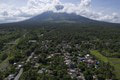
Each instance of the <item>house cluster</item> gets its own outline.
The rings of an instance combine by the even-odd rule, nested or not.
[[[86,55],[82,57],[83,56],[78,56],[78,63],[82,62],[86,63],[88,67],[91,67],[98,68],[99,61],[98,61],[91,56],[90,54],[86,54]]]
[[[14,80],[17,75],[18,75],[20,70],[22,69],[25,64],[24,62],[20,62],[18,63],[14,63],[13,65],[15,68],[16,72],[14,73],[9,74],[9,76],[3,80]]]
[[[74,61],[70,60],[72,59],[72,56],[70,56],[70,53],[64,53],[64,57],[65,61],[64,60],[65,63],[68,67],[68,73],[71,77],[72,78],[76,78],[78,80],[85,80],[84,75],[82,74],[80,69],[78,68],[77,67]]]
[[[39,56],[35,55],[34,55],[30,62],[32,67],[37,68],[39,67],[39,62],[38,64],[39,58],[38,60]]]
[[[70,53],[64,53],[64,57],[65,61],[64,61],[67,66],[68,66],[68,73],[71,77],[72,78],[77,78],[77,80],[85,80],[85,78],[80,68],[77,67],[75,62],[73,61],[72,60],[72,55],[71,57]],[[93,58],[90,54],[87,54],[83,57],[80,56],[80,55],[76,58],[78,58],[77,63],[78,64],[81,62],[85,63],[86,65],[87,63],[87,67],[91,67],[98,68],[99,61],[98,61],[94,59]],[[93,79],[96,80],[98,80],[96,75],[93,75]]]
[[[63,41],[62,43],[57,45],[57,46],[55,47],[60,49],[60,53],[54,52],[53,53],[51,52],[52,53],[45,58],[50,59],[56,56],[60,55],[64,57],[64,62],[67,66],[68,67],[67,72],[71,77],[72,78],[76,78],[78,80],[85,80],[85,78],[80,68],[78,68],[77,64],[81,63],[82,62],[86,64],[87,64],[88,67],[91,67],[98,68],[99,61],[95,60],[90,54],[87,54],[83,56],[82,54],[82,57],[79,53],[77,56],[73,55],[66,51],[66,49],[70,49],[72,48],[69,42],[67,45],[67,43]],[[30,56],[29,56],[25,62],[24,61],[22,62],[12,64],[16,67],[16,73],[14,74],[10,74],[7,78],[6,80],[14,80],[15,76],[19,73],[20,69],[24,67],[23,66],[28,64],[29,62],[33,68],[40,69],[36,72],[39,74],[48,73],[52,73],[52,71],[47,69],[47,68],[44,67],[40,68],[39,59],[40,55],[38,55],[33,52],[32,52]],[[44,40],[46,41],[42,41],[41,49],[46,49],[46,51],[49,47],[49,45],[48,44],[52,41],[48,40]],[[95,75],[93,75],[94,80],[97,80],[97,76]],[[77,62],[76,62],[72,59],[75,57],[77,58]],[[37,41],[33,40],[28,41],[34,43]],[[79,48],[79,45],[74,46],[78,48]],[[48,62],[51,64],[52,64],[52,62]]]
[[[31,62],[31,59],[34,59],[35,57],[34,57],[34,52],[31,53],[31,55],[29,56],[26,61],[22,61],[17,63],[15,62],[15,63],[13,63],[13,65],[15,67],[16,71],[14,74],[12,73],[12,74],[10,74],[7,78],[5,78],[5,80],[14,80],[17,75],[19,75],[19,73],[23,74],[21,73],[21,69],[23,69],[23,66],[25,66],[28,62]],[[34,58],[33,58],[34,57]]]
[[[73,55],[68,52],[65,51],[66,47],[68,49],[69,48],[70,50],[71,47],[68,43],[67,45],[63,45],[63,50],[65,53],[64,54],[64,58],[65,62],[64,60],[65,63],[68,67],[68,73],[71,77],[72,78],[77,78],[77,80],[85,80],[85,78],[80,68],[77,67],[77,64],[80,64],[82,62],[88,65],[87,66],[87,67],[94,68],[96,68],[97,70],[99,63],[100,62],[95,59],[89,54],[81,55],[82,54],[77,54],[77,56]],[[95,75],[93,75],[93,79],[96,80],[97,80],[97,76]],[[76,62],[73,60],[74,56],[77,58],[77,62]],[[77,44],[75,47],[78,47],[79,48]]]

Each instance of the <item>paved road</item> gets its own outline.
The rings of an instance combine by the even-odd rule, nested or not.
[[[33,51],[26,61],[27,64],[33,56],[34,54],[34,53]]]
[[[23,68],[21,68],[19,72],[15,78],[14,80],[19,80],[19,79],[23,72]],[[33,51],[26,61],[27,62],[29,62],[32,57],[33,57],[34,53]]]
[[[19,80],[19,79],[23,72],[23,68],[21,68],[19,72],[15,78],[14,80]]]

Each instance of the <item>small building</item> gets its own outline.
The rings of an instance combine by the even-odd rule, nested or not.
[[[90,55],[88,54],[86,55],[85,56],[86,59],[90,58]]]
[[[13,65],[16,65],[18,63],[13,63]]]
[[[16,69],[19,69],[23,67],[23,65],[21,64],[19,64]]]
[[[34,40],[29,40],[29,43],[36,43],[38,41]]]
[[[43,68],[37,72],[39,73],[37,74],[41,74],[48,71],[44,68]]]
[[[86,59],[83,57],[79,57],[78,60],[80,61],[84,61]]]
[[[97,75],[93,75],[93,80],[98,80]]]
[[[49,55],[47,58],[49,59],[53,57],[55,55],[53,54]]]
[[[66,60],[64,61],[66,65],[70,65],[71,61],[72,60]]]
[[[15,74],[10,74],[7,79],[8,80],[13,80],[15,78]]]
[[[43,74],[43,70],[39,70],[38,73],[39,74]]]
[[[39,63],[35,63],[35,66],[33,67],[38,68],[39,67]]]

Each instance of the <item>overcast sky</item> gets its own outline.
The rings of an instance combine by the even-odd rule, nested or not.
[[[46,11],[63,12],[72,13],[76,13],[77,15],[81,15],[89,18],[92,19],[103,21],[118,23],[120,23],[120,0],[0,0],[0,23],[13,22],[24,20],[30,18],[34,16],[42,13]],[[56,9],[56,5],[58,7],[62,7],[60,10]]]

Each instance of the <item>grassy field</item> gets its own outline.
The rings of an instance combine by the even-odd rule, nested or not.
[[[0,64],[0,71],[4,71],[8,68],[9,64],[8,58],[1,63]]]
[[[92,50],[91,53],[93,55],[100,60],[105,62],[105,63],[109,62],[111,66],[113,66],[115,70],[114,72],[117,78],[120,80],[120,58],[110,58],[106,57],[101,54],[96,50]]]
[[[11,45],[8,46],[7,44],[8,48],[8,49],[5,50],[3,54],[6,53],[8,54],[8,56],[4,61],[0,63],[0,71],[5,71],[8,67],[9,69],[10,64],[9,66],[9,60],[11,55],[10,54],[10,50],[14,49],[14,46],[18,44],[20,39],[21,38],[17,38],[14,42],[16,44],[11,46]]]
[[[120,58],[109,58],[109,61],[112,66],[114,66],[115,72],[116,75],[119,80],[120,80]]]
[[[91,50],[91,54],[97,58],[98,59],[102,61],[107,63],[108,62],[109,62],[107,57],[104,56],[100,54],[97,50],[93,50],[92,52]]]

